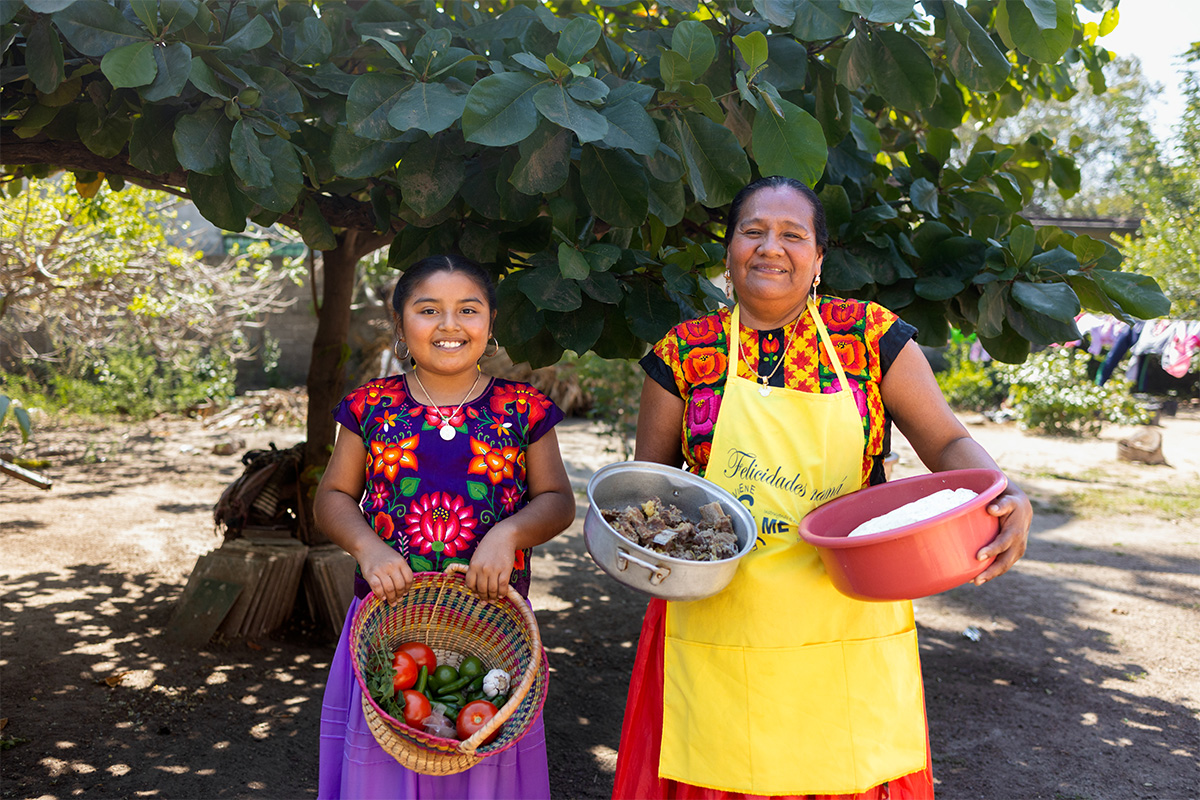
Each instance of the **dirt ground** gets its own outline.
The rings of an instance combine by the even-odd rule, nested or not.
[[[198,556],[219,546],[210,511],[224,487],[242,471],[238,456],[247,449],[291,445],[304,435],[297,429],[234,429],[247,443],[231,456],[213,455],[211,447],[231,434],[194,421],[161,419],[143,423],[67,429],[43,423],[21,455],[47,457],[54,486],[48,493],[0,476],[0,719],[0,798],[308,798],[316,795],[319,707],[332,647],[299,621],[270,640],[213,642],[200,651],[167,643],[162,633]],[[1193,410],[1161,421],[1167,467],[1119,463],[1116,442],[1128,430],[1112,429],[1096,440],[1047,439],[1024,435],[1012,425],[968,419],[970,430],[1035,499],[1037,514],[1027,556],[1008,575],[983,587],[966,586],[917,603],[934,768],[940,798],[1095,800],[1200,798],[1200,521],[1196,503],[1200,474],[1200,414]],[[559,428],[565,459],[581,497],[576,525],[535,554],[533,600],[553,669],[546,711],[552,790],[556,798],[608,798],[611,790],[623,701],[645,600],[600,573],[585,551],[581,529],[587,476],[613,458],[587,421],[569,420]],[[1156,500],[1158,511],[1130,513],[1104,503],[1131,495]],[[924,471],[903,441],[895,478]]]

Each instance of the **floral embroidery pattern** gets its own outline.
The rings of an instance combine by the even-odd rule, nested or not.
[[[374,465],[373,474],[383,472],[388,481],[394,481],[401,468],[416,470],[418,466],[414,451],[419,442],[419,435],[414,435],[394,444],[388,444],[384,442],[374,441],[370,443],[370,453]]]
[[[477,523],[473,509],[462,497],[443,492],[434,492],[415,501],[404,519],[410,541],[416,551],[422,553],[434,552],[452,557],[467,547],[474,538],[474,529]]]
[[[470,442],[471,449],[476,455],[471,461],[468,467],[468,473],[486,475],[492,484],[497,484],[506,478],[513,478],[515,465],[520,451],[517,447],[492,448],[485,442],[472,438]]]
[[[654,347],[654,353],[672,372],[679,395],[687,400],[682,434],[684,455],[689,469],[702,474],[707,465],[728,366],[731,312],[724,307],[717,312],[679,324]],[[822,296],[817,306],[843,367],[863,423],[866,445],[863,464],[863,479],[865,485],[883,442],[885,413],[879,391],[882,375],[879,351],[880,340],[897,319],[895,314],[876,304]],[[775,377],[782,375],[785,386],[804,392],[835,393],[840,385],[835,371],[819,338],[815,323],[808,314],[801,317],[785,351],[778,331],[760,333],[742,326],[741,334],[742,354],[739,358],[739,375],[750,380],[775,368],[778,358],[785,359]]]
[[[562,419],[562,412],[543,394],[528,384],[494,378],[481,395],[456,411],[448,407],[440,411],[455,416],[449,422],[465,435],[448,440],[421,432],[440,427],[443,421],[434,409],[418,404],[408,391],[403,375],[373,381],[349,394],[334,412],[335,419],[363,440],[365,451],[364,493],[361,502],[362,513],[381,539],[406,557],[413,571],[441,571],[451,562],[468,563],[478,543],[496,522],[521,510],[529,499],[526,471],[526,448]],[[530,576],[528,549],[516,552],[511,583],[520,593],[527,594]]]

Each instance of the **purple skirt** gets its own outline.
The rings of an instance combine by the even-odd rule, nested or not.
[[[318,800],[390,800],[394,798],[462,800],[509,799],[549,800],[550,796],[545,731],[540,713],[524,737],[512,746],[463,772],[446,776],[426,776],[405,768],[379,746],[367,724],[362,710],[361,691],[353,672],[349,639],[352,618],[360,601],[356,599],[351,603],[331,667],[321,714]]]

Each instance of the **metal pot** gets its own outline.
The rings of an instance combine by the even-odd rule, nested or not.
[[[654,597],[675,601],[695,600],[713,595],[725,588],[732,579],[741,558],[751,550],[756,540],[755,522],[747,509],[728,492],[707,480],[677,468],[649,462],[630,461],[608,465],[596,471],[588,482],[587,491],[589,507],[584,523],[585,540],[590,555],[606,573],[624,585]],[[615,531],[601,516],[600,509],[622,509],[630,505],[638,505],[656,496],[665,504],[673,504],[691,519],[700,519],[699,507],[716,500],[732,519],[739,546],[738,555],[721,561],[701,562],[669,557],[639,546]]]

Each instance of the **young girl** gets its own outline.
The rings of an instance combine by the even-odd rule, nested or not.
[[[414,571],[441,571],[451,562],[469,563],[464,585],[486,601],[500,600],[510,584],[524,597],[529,593],[531,548],[554,537],[574,521],[575,502],[553,429],[564,415],[546,396],[527,384],[484,376],[477,364],[491,345],[497,298],[491,278],[478,264],[459,256],[435,256],[416,263],[403,273],[393,294],[398,356],[415,364],[412,372],[372,381],[348,395],[333,412],[340,425],[335,447],[315,497],[315,516],[323,532],[357,559],[356,589],[330,670],[321,717],[319,798],[549,798],[548,767],[541,716],[518,743],[459,774],[429,777],[405,769],[381,748],[366,725],[351,662],[349,632],[354,611],[369,592],[393,604],[410,588]]]

